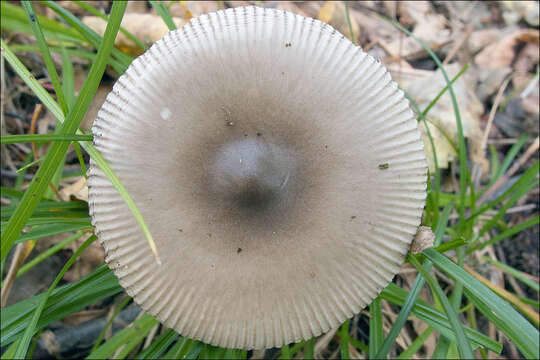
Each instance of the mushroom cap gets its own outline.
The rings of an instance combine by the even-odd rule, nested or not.
[[[162,265],[157,264],[145,238],[127,206],[100,169],[92,162],[89,179],[89,207],[98,236],[107,253],[106,260],[129,295],[145,310],[184,336],[218,346],[248,349],[268,348],[307,339],[336,327],[370,303],[397,273],[420,223],[425,199],[427,165],[416,120],[405,98],[384,67],[326,23],[284,11],[255,7],[240,7],[202,15],[164,37],[131,64],[115,84],[93,125],[94,143],[125,186],[144,217],[156,243]]]

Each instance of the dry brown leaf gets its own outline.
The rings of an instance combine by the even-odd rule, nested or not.
[[[164,36],[169,30],[161,17],[153,14],[134,13],[124,14],[121,25],[128,31],[144,43],[150,45]],[[142,50],[132,41],[122,33],[120,31],[115,41],[115,45],[125,52],[137,55],[142,53]],[[107,24],[105,20],[95,16],[85,16],[82,20],[84,24],[88,26],[102,36],[103,36]],[[186,22],[183,18],[173,17],[173,20],[177,27],[181,27]]]
[[[306,17],[310,17],[304,10],[304,9],[299,7],[297,3],[289,1],[280,1],[277,6],[277,8],[283,10],[292,12]]]
[[[500,39],[503,35],[503,30],[496,28],[491,28],[489,29],[485,29],[473,31],[467,41],[468,50],[472,53],[475,54],[487,46],[495,42]]]
[[[353,17],[350,17],[351,22],[351,26],[355,37],[355,39],[352,39],[346,15],[346,11],[345,6],[342,1],[326,1],[320,10],[317,16],[318,19],[331,25],[339,31],[348,38],[356,42],[356,37],[359,33],[359,27],[356,21]]]
[[[400,17],[399,19],[401,24],[405,26],[411,26],[423,21],[426,16],[431,10],[431,5],[429,1],[403,1],[398,3],[398,7],[397,12]]]
[[[479,100],[483,102],[491,96],[495,94],[500,87],[504,80],[513,70],[509,67],[496,68],[492,68],[474,67],[476,68],[474,73],[477,75],[478,85],[476,90],[476,94]]]
[[[481,165],[485,173],[489,168],[489,164],[481,147],[481,141],[483,134],[481,130],[479,120],[484,111],[483,105],[477,98],[473,90],[472,79],[465,73],[453,85],[453,89],[459,104],[464,136],[469,139],[469,152],[473,161]],[[443,134],[432,124],[423,122],[420,127],[429,165],[431,171],[435,170],[432,149],[426,129],[426,123],[434,140],[439,168],[447,168],[449,163],[455,159],[457,155]],[[419,79],[407,86],[406,90],[421,109],[425,109],[433,99],[447,84],[439,69],[430,76]],[[451,97],[447,91],[430,110],[427,116],[429,120],[441,127],[450,138],[457,144],[457,128],[455,115]],[[446,70],[450,79],[460,71],[461,67],[458,63],[446,66]]]
[[[125,13],[127,14],[132,13],[147,13],[149,9],[147,5],[150,4],[145,1],[135,0],[129,0],[126,9]]]
[[[529,25],[537,27],[540,23],[539,18],[539,5],[538,1],[502,1],[503,12],[502,16],[507,24],[515,24],[519,22],[519,20],[523,18]]]
[[[103,263],[105,258],[105,254],[104,250],[97,240],[95,241],[82,252],[77,260],[64,276],[64,279],[69,282],[74,282],[87,275],[97,267]],[[66,248],[70,249],[74,252],[87,240],[91,233],[88,233],[76,241],[69,244]]]
[[[451,40],[450,31],[447,27],[448,26],[446,18],[440,14],[434,13],[429,4],[427,6],[427,10],[425,3],[419,3],[418,5],[412,4],[403,4],[403,6],[408,6],[409,16],[415,24],[414,28],[412,32],[416,37],[422,40],[429,46],[444,44]],[[391,56],[401,56],[410,58],[414,58],[420,56],[416,54],[423,54],[422,50],[422,46],[418,41],[411,37],[405,37],[395,36],[388,44],[388,50]]]
[[[540,49],[538,43],[527,43],[523,49],[519,53],[513,67],[516,73],[512,80],[514,88],[519,89],[525,89],[530,82],[532,77],[530,71],[534,72],[535,69],[539,62],[540,54]]]
[[[71,314],[61,320],[68,325],[72,326],[76,326],[86,322],[93,319],[104,316],[107,312],[107,309],[97,309],[93,310],[84,310]]]
[[[180,1],[172,4],[169,8],[170,13],[174,17],[178,17],[187,20],[201,15],[209,12],[213,12],[218,10],[217,1]]]
[[[519,29],[505,36],[498,41],[488,46],[477,55],[474,60],[477,65],[488,68],[498,68],[510,66],[516,55],[515,50],[515,46],[520,43],[531,43],[538,44],[539,40],[539,34],[538,30],[530,29]]]
[[[82,200],[88,202],[88,188],[86,184],[86,180],[84,177],[80,177],[77,181],[69,185],[62,188],[59,192],[60,196],[63,201],[69,201],[75,199]]]

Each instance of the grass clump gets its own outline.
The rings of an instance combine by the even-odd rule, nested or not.
[[[369,341],[358,337],[358,317],[343,324],[333,338],[342,359],[361,354],[370,358],[385,358],[393,354],[403,358],[413,357],[434,334],[438,340],[433,356],[447,357],[455,355],[462,358],[488,357],[490,352],[500,354],[505,344],[481,331],[478,321],[488,322],[527,358],[539,358],[538,325],[538,282],[525,273],[491,258],[485,259],[536,293],[536,300],[508,291],[502,292],[479,280],[478,274],[467,265],[477,261],[475,256],[479,251],[537,225],[540,218],[536,215],[514,226],[505,223],[506,212],[538,185],[539,160],[523,171],[505,191],[492,196],[494,187],[511,171],[517,172],[512,167],[527,141],[526,135],[513,145],[502,162],[494,160],[490,180],[484,186],[473,184],[458,102],[452,85],[468,68],[468,64],[453,79],[449,78],[438,56],[425,44],[397,22],[385,19],[421,44],[442,73],[447,85],[439,94],[433,94],[433,101],[423,110],[410,99],[421,123],[427,123],[429,111],[446,91],[451,96],[458,132],[457,144],[448,138],[459,157],[458,190],[452,194],[441,190],[441,174],[435,157],[436,171],[430,173],[424,223],[435,232],[435,246],[418,255],[408,254],[408,262],[418,273],[410,288],[390,283],[369,307]],[[22,134],[1,136],[2,145],[27,142],[39,145],[50,143],[46,155],[38,159],[31,153],[26,160],[26,165],[40,164],[26,189],[21,190],[28,167],[18,174],[14,186],[1,188],[2,198],[9,199],[9,205],[2,208],[1,264],[3,278],[7,254],[18,245],[30,252],[37,241],[53,234],[69,234],[68,238],[22,266],[16,275],[20,275],[92,230],[86,204],[78,200],[60,201],[46,197],[49,189],[57,187],[66,163],[66,154],[70,145],[74,144],[83,174],[87,171],[81,149],[97,163],[122,195],[142,229],[157,259],[158,255],[146,223],[126,189],[91,143],[92,136],[78,129],[108,65],[121,75],[134,59],[113,46],[118,31],[134,36],[119,26],[127,3],[114,1],[109,14],[103,14],[89,3],[76,1],[80,7],[107,20],[107,28],[102,38],[67,9],[52,1],[42,2],[59,16],[60,21],[47,19],[34,11],[33,3],[24,0],[20,6],[2,1],[2,29],[34,35],[35,45],[1,43],[3,59],[58,121],[52,134]],[[73,254],[46,292],[4,308],[2,312],[0,344],[5,358],[31,357],[38,335],[49,325],[104,299],[108,299],[123,292],[112,272],[103,264],[81,280],[57,287],[64,274],[82,252],[97,238],[93,234]],[[247,358],[252,352],[216,348],[181,336],[172,330],[164,328],[150,315],[142,315],[104,342],[104,334],[119,313],[132,300],[126,295],[115,310],[86,356],[90,358]],[[55,99],[31,73],[17,55],[18,50],[40,53],[53,86]],[[284,358],[314,358],[317,338],[285,346],[275,355]],[[411,344],[397,353],[395,343],[412,317],[427,324],[427,328],[412,339]],[[75,97],[72,56],[92,58],[92,64],[80,92]],[[171,30],[176,28],[165,2],[151,1],[151,5]],[[398,311],[389,329],[385,324],[383,303]],[[422,300],[419,293],[427,286],[433,295],[433,304]],[[58,75],[51,52],[62,55],[62,71]],[[147,46],[137,39],[136,44],[143,50]],[[348,27],[353,31],[346,4]],[[83,48],[81,44],[92,47],[96,52]],[[450,251],[456,254],[452,260],[447,256]],[[22,234],[23,228],[31,226],[30,230]],[[493,232],[498,233],[485,240]]]

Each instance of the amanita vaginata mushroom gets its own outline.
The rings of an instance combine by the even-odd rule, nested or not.
[[[336,327],[370,303],[397,273],[420,222],[425,199],[427,166],[417,123],[409,105],[384,67],[327,24],[284,11],[254,7],[241,7],[203,15],[167,35],[133,63],[118,80],[99,113],[93,127],[94,142],[134,199],[153,235],[162,264],[158,265],[140,228],[120,196],[97,166],[91,164],[89,204],[97,234],[107,253],[107,261],[126,290],[142,308],[184,336],[222,347],[253,349],[273,347],[310,338]]]

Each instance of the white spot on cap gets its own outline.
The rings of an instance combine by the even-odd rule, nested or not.
[[[162,119],[166,120],[170,117],[172,113],[170,109],[168,107],[164,107],[163,109],[162,107],[160,114],[162,118]]]

